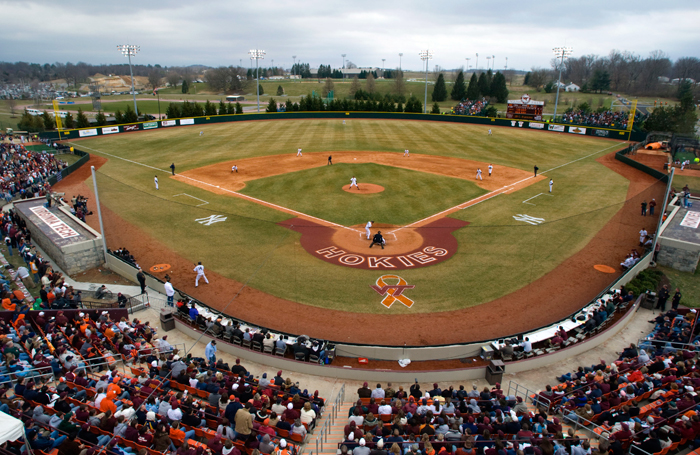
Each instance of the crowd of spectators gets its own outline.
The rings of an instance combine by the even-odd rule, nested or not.
[[[55,154],[44,151],[40,152],[28,151],[22,144],[3,142],[0,145],[0,171],[2,178],[0,189],[8,202],[16,197],[25,198],[44,196],[51,189],[47,179],[67,167],[66,163],[56,158]]]
[[[136,261],[133,255],[127,249],[123,247],[113,251],[107,251],[118,257],[124,261],[132,265],[138,269],[140,267]]]
[[[0,341],[4,361],[14,365],[18,358],[39,368],[50,369],[61,380],[53,387],[43,382],[36,370],[25,370],[11,373],[20,376],[11,397],[8,389],[0,389],[0,410],[24,420],[29,446],[41,450],[59,448],[59,454],[74,455],[82,448],[104,448],[109,455],[117,455],[152,450],[159,452],[173,451],[180,455],[194,455],[205,451],[212,454],[235,455],[245,453],[293,455],[296,451],[295,443],[303,441],[326,404],[317,391],[312,394],[278,372],[272,379],[264,373],[258,381],[238,361],[232,367],[212,355],[209,361],[181,353],[167,341],[167,335],[159,338],[148,322],[122,320],[113,322],[108,311],[91,314],[76,311],[73,320],[61,311],[54,317],[48,318],[41,312],[35,321],[35,329],[26,320],[16,328],[0,321]],[[118,352],[125,362],[132,365],[131,374],[121,373],[111,359]],[[5,447],[19,455],[21,444]],[[146,368],[135,368],[145,362]],[[91,371],[107,371],[93,375]]]
[[[468,115],[477,116],[482,115],[482,111],[488,106],[488,102],[484,97],[480,100],[466,100],[461,102],[456,106],[452,109],[452,113],[458,115]]]
[[[562,117],[562,123],[576,124],[590,126],[605,127],[619,129],[626,129],[628,124],[628,114],[624,112],[611,111],[597,112],[587,112],[579,109],[566,111]],[[635,116],[635,123],[639,120],[641,120],[641,116],[637,113]]]
[[[73,195],[70,201],[70,209],[71,213],[84,222],[86,221],[85,218],[87,215],[91,215],[94,213],[88,209],[88,198],[84,196],[80,195],[77,196]]]

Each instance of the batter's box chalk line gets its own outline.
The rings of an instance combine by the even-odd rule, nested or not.
[[[540,193],[522,202],[523,203],[535,206],[536,204],[529,202],[527,202],[538,197],[539,196],[543,195],[552,197],[553,195],[546,193]]]
[[[174,197],[183,196],[187,196],[191,198],[195,199],[202,202],[199,204],[195,205],[196,207],[204,205],[209,204],[209,202],[196,197],[190,195],[186,193],[182,193],[172,196]]]

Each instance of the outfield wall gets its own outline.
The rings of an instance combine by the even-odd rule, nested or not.
[[[165,129],[180,126],[186,126],[257,120],[322,119],[373,119],[434,121],[483,125],[560,132],[638,142],[643,141],[647,133],[579,125],[559,124],[544,122],[532,122],[525,120],[517,120],[472,116],[437,114],[371,112],[347,111],[326,111],[324,112],[289,112],[207,116],[144,122],[130,124],[46,132],[39,135],[43,138],[49,138],[53,140],[75,139],[157,129]]]

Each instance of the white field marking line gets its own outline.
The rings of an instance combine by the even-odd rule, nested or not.
[[[528,202],[529,201],[541,195],[552,196],[551,194],[545,193],[540,193],[522,202],[531,205],[536,205],[536,204]]]
[[[543,174],[568,165],[587,158],[597,154],[601,153],[610,149],[611,148],[622,145],[622,144],[626,144],[628,142],[620,142],[622,143],[618,143],[606,148],[585,156],[580,158],[550,169],[539,173]]]
[[[246,195],[205,182],[180,174],[177,175],[179,176],[210,187],[230,193],[238,197],[252,201],[253,201],[262,205],[267,205],[286,212],[294,214],[298,216],[300,215],[311,219],[316,220],[353,231],[358,232],[362,232],[351,228],[332,222],[284,207]],[[85,146],[81,146],[81,147],[128,162],[145,167],[165,172],[170,172],[165,170],[131,160]],[[67,142],[71,144],[80,145],[71,142]]]
[[[514,183],[505,186],[500,189],[491,192],[476,198],[430,216],[423,219],[402,227],[388,233],[393,233],[405,228],[409,227],[445,213],[458,209],[464,209],[478,204],[498,195],[511,190],[516,185],[534,177],[535,176],[530,176]],[[563,167],[581,160],[603,152],[609,150],[609,149],[627,143],[625,142],[621,142],[580,158],[539,173],[542,174]],[[478,200],[481,198],[485,198],[482,200]]]
[[[202,204],[200,204],[196,205],[196,207],[208,204],[210,203],[201,199],[190,195],[186,193],[180,193],[182,194],[177,194],[172,197],[175,197],[184,195],[194,199],[196,199],[202,202]]]

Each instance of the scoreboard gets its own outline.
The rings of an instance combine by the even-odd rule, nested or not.
[[[542,101],[534,101],[525,93],[520,100],[508,100],[506,117],[512,119],[521,119],[542,121],[544,102]]]

